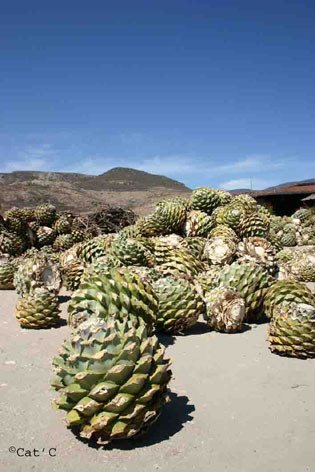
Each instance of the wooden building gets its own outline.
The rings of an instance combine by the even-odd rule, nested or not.
[[[307,185],[296,185],[285,187],[279,187],[268,190],[251,192],[251,195],[261,204],[271,208],[275,214],[281,216],[286,215],[290,215],[300,208],[315,205],[315,184]]]

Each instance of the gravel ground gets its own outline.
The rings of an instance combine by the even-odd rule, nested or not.
[[[67,325],[47,331],[27,331],[20,328],[14,317],[15,292],[3,291],[0,295],[1,328],[0,332],[1,360],[0,396],[1,404],[1,443],[0,470],[8,472],[49,471],[136,471],[168,471],[261,472],[300,472],[315,471],[315,360],[301,360],[282,358],[269,352],[266,341],[266,325],[253,326],[241,334],[229,335],[208,332],[203,324],[199,323],[188,336],[175,338],[161,337],[172,360],[173,379],[171,383],[171,402],[165,407],[161,416],[145,437],[135,440],[116,442],[106,448],[92,447],[75,438],[63,423],[64,412],[51,410],[50,401],[55,395],[49,388],[51,373],[51,359],[68,333]],[[62,300],[63,316],[66,317],[66,296]],[[9,452],[10,447],[19,448],[20,457],[14,452]],[[34,448],[39,451],[35,457],[33,452]]]

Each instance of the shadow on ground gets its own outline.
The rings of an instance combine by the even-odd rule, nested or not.
[[[252,328],[252,326],[248,324],[243,324],[241,329],[240,331],[235,333],[236,334],[241,334],[247,331],[250,331]]]
[[[270,322],[270,318],[269,320],[268,318],[265,314],[262,316],[256,321],[253,324],[259,325],[266,324]]]
[[[71,298],[70,296],[66,295],[60,295],[58,296],[59,302],[60,304],[65,303],[67,303]]]
[[[187,336],[196,335],[200,335],[211,331],[211,330],[206,323],[198,322],[197,323],[188,329],[188,330],[181,333],[176,334],[176,336],[168,334],[162,333],[158,333],[157,336],[161,344],[162,344],[166,347],[167,347],[174,344],[176,340],[177,336],[182,338]]]
[[[183,428],[185,423],[191,421],[194,417],[190,415],[195,411],[194,405],[189,404],[189,400],[187,396],[179,396],[175,393],[171,392],[170,395],[170,402],[165,405],[159,418],[150,428],[145,434],[134,439],[122,440],[117,440],[105,445],[100,445],[93,441],[87,441],[76,436],[81,441],[88,444],[89,447],[96,449],[113,450],[113,449],[128,450],[132,450],[138,448],[148,447],[161,442],[167,440],[178,432]]]
[[[157,336],[160,343],[166,347],[167,347],[174,344],[176,340],[176,338],[175,336],[162,333],[158,333]]]
[[[186,336],[197,335],[199,335],[207,333],[212,331],[210,327],[204,322],[201,322],[199,321],[194,325],[186,332],[185,333]]]
[[[55,327],[55,328],[59,328],[67,325],[67,321],[63,318],[60,318],[59,322],[58,323]]]

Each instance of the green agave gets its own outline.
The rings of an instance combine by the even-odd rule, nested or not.
[[[246,211],[243,206],[239,203],[234,203],[233,199],[231,203],[219,209],[215,216],[216,224],[221,225],[228,226],[237,232],[242,218],[246,213]]]
[[[242,194],[235,196],[232,200],[232,204],[237,205],[241,205],[246,211],[247,212],[255,211],[257,208],[257,201],[251,196],[247,194]]]
[[[201,187],[194,190],[193,191],[191,199],[191,205],[193,210],[199,210],[208,214],[211,215],[215,208],[221,205],[222,193],[217,190],[207,187]]]
[[[95,274],[84,280],[81,279],[81,284],[79,289],[73,293],[68,309],[69,317],[69,324],[75,326],[84,319],[94,314],[101,318],[105,319],[111,316],[123,320],[129,317],[134,317],[144,320],[148,325],[148,329],[151,331],[155,322],[158,305],[157,297],[151,285],[147,279],[127,268],[105,269],[100,275]]]
[[[157,269],[161,274],[166,275],[174,276],[185,275],[189,277],[193,277],[204,270],[205,266],[203,262],[199,260],[186,248],[179,249],[175,249],[168,255],[168,259],[164,263],[157,267]]]
[[[257,237],[267,237],[269,232],[269,223],[265,216],[258,213],[253,212],[248,214],[243,215],[239,223],[239,233],[242,238],[252,237],[256,236]]]
[[[183,199],[177,198],[178,199],[166,200],[159,203],[153,215],[158,215],[156,216],[165,222],[165,230],[167,234],[176,232],[180,232],[184,225],[186,218],[188,206],[188,202]]]
[[[185,225],[184,230],[185,235],[189,237],[197,237],[195,236],[203,237],[207,237],[214,225],[214,219],[205,212],[198,210],[193,210],[188,213],[187,218]]]
[[[112,234],[102,236],[98,236],[91,239],[80,244],[79,255],[80,258],[87,262],[92,262],[97,259],[108,254],[110,250],[112,243],[116,236]]]
[[[156,323],[159,330],[175,334],[182,333],[195,324],[200,316],[204,311],[204,303],[193,284],[184,279],[169,277],[157,279],[153,286],[157,294],[159,305]]]
[[[8,261],[4,259],[5,260],[0,260],[0,290],[10,290],[14,289],[14,276],[16,269],[14,263]]]
[[[50,291],[44,287],[36,288],[29,294],[18,300],[16,307],[16,317],[22,327],[30,329],[50,328],[60,324],[59,312],[60,314],[58,298]]]
[[[57,236],[56,232],[51,228],[45,226],[41,226],[37,229],[36,233],[37,241],[37,245],[38,247],[42,247],[48,245],[52,245],[54,242]]]
[[[285,280],[279,280],[273,283],[267,291],[265,296],[264,305],[265,312],[268,317],[272,318],[277,305],[289,305],[292,303],[302,303],[311,305],[315,307],[315,299],[310,290],[303,284],[292,279],[287,279]]]
[[[63,234],[67,234],[71,233],[73,217],[70,215],[62,215],[55,221],[54,225],[54,229],[59,235]]]
[[[5,231],[0,231],[0,255],[11,256],[20,256],[25,250],[27,246],[26,242],[19,236],[13,233]]]
[[[120,236],[112,243],[111,248],[110,254],[121,262],[122,265],[129,266],[139,265],[140,266],[153,266],[155,261],[153,255],[144,245],[144,244],[136,239]]]
[[[75,243],[75,242],[71,234],[61,234],[57,236],[53,244],[53,247],[55,251],[64,251],[70,249]]]
[[[306,358],[315,358],[315,304],[310,305],[305,303],[293,302],[289,304],[283,303],[276,306],[270,324],[268,338],[270,345],[269,347],[271,351],[277,354],[291,357]]]
[[[80,285],[81,279],[85,269],[85,262],[80,259],[73,259],[62,267],[62,272],[63,280],[64,284],[67,289],[72,291],[78,289]]]
[[[257,322],[264,314],[263,302],[268,288],[274,280],[267,270],[263,267],[254,263],[242,263],[234,262],[234,263],[223,268],[217,280],[218,286],[223,286],[232,290],[239,292],[245,301],[246,311],[245,322]]]
[[[46,226],[51,226],[57,218],[56,207],[50,204],[43,204],[38,206],[34,209],[35,220],[36,219],[41,225]]]
[[[55,377],[52,381],[52,385],[60,394],[54,404],[56,408],[67,410],[66,421],[68,426],[84,438],[92,438],[104,443],[117,439],[129,438],[144,433],[159,416],[163,405],[168,400],[167,387],[171,377],[170,364],[164,356],[164,349],[160,346],[156,337],[149,337],[143,323],[137,326],[130,320],[122,321],[110,318],[103,320],[93,317],[81,325],[62,346],[59,355],[53,359]]]
[[[154,253],[156,264],[158,265],[162,264],[168,260],[172,254],[174,249],[187,248],[188,245],[187,240],[176,234],[171,234],[171,235],[152,238],[154,245]]]

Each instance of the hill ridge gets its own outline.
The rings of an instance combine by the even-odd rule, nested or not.
[[[8,173],[0,173],[0,206],[1,212],[13,206],[32,206],[45,202],[49,202],[57,206],[58,210],[67,210],[81,212],[97,211],[107,204],[133,209],[140,214],[144,214],[152,210],[157,201],[179,194],[190,194],[191,190],[182,183],[162,175],[158,175],[135,169],[122,167],[115,167],[99,175],[91,175],[79,173],[67,172],[23,171],[15,171]]]

